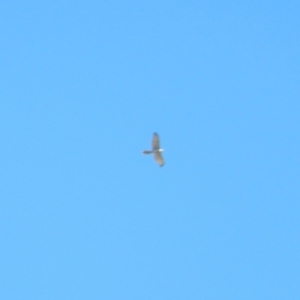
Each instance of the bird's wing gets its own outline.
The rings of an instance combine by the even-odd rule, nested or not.
[[[154,155],[154,157],[157,163],[162,167],[164,164],[164,160],[162,156],[161,152],[155,152]]]
[[[152,146],[153,150],[157,150],[160,149],[160,145],[159,136],[156,132],[155,134],[154,132],[152,142]]]

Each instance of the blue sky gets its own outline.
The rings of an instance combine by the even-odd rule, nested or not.
[[[140,299],[300,299],[299,231],[300,191],[299,185],[300,171],[300,86],[300,26],[298,1],[129,1],[3,1],[0,5],[0,82],[0,134],[1,138],[0,197],[0,261],[0,299]],[[143,150],[149,148],[153,132],[160,133],[166,164],[163,168],[158,167],[152,157],[142,155]]]

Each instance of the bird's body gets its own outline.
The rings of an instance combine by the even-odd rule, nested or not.
[[[156,133],[153,134],[152,145],[152,150],[144,150],[143,153],[146,154],[153,154],[155,159],[160,166],[162,167],[164,164],[164,160],[162,156],[162,153],[164,150],[160,148],[160,144],[159,135]]]

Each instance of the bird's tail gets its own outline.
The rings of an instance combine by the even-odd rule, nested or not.
[[[152,154],[154,152],[152,151],[145,150],[144,149],[143,154]]]

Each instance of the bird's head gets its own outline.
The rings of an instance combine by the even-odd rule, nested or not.
[[[164,152],[164,149],[159,149],[159,152]]]

